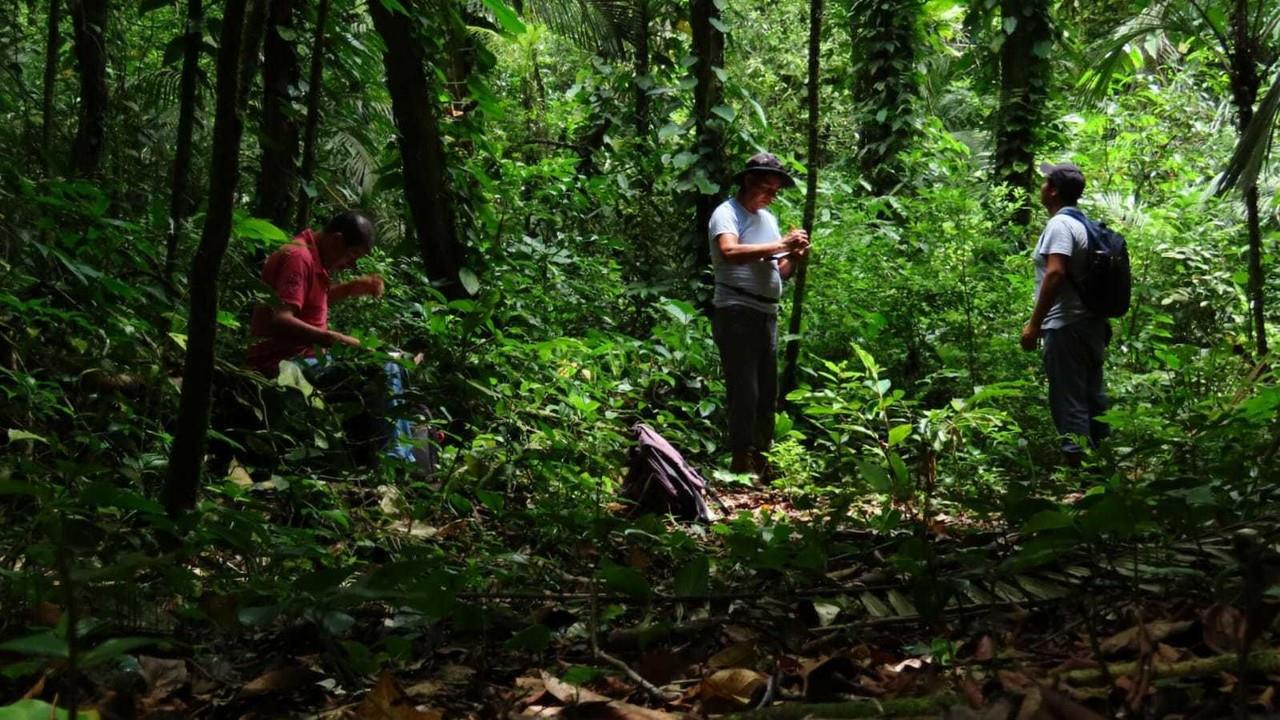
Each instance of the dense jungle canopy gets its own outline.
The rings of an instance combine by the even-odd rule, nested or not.
[[[1273,712],[1278,674],[1280,390],[1268,347],[1277,326],[1280,179],[1268,157],[1280,102],[1280,2],[1266,0],[797,0],[1,0],[0,100],[0,717],[646,718],[948,717],[952,718],[1245,717]],[[1112,326],[1105,362],[1111,436],[1072,468],[1059,451],[1041,352],[1018,347],[1036,298],[1035,246],[1047,219],[1039,163],[1074,162],[1088,180],[1079,208],[1125,236],[1132,268],[1132,305]],[[777,319],[780,395],[768,474],[728,473],[726,387],[712,327],[712,216],[749,156],[770,151],[799,182],[770,205],[782,229],[807,228],[812,247],[786,286]],[[377,274],[386,284],[331,309],[332,368],[399,363],[405,390],[384,412],[412,423],[426,462],[356,461],[348,401],[297,369],[269,379],[245,366],[259,312],[275,300],[262,271],[299,233],[355,208],[374,220],[378,243],[336,282]],[[637,422],[660,432],[707,481],[713,519],[688,523],[622,496]]]

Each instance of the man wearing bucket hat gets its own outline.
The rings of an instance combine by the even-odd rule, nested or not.
[[[1109,432],[1108,426],[1096,419],[1107,407],[1103,373],[1103,362],[1109,327],[1106,319],[1090,313],[1070,278],[1082,278],[1088,266],[1088,233],[1075,207],[1085,188],[1085,179],[1080,169],[1072,163],[1046,164],[1039,166],[1045,180],[1040,189],[1040,201],[1051,216],[1039,238],[1034,257],[1036,269],[1036,295],[1033,314],[1021,333],[1021,347],[1029,352],[1036,348],[1038,338],[1043,340],[1045,369],[1048,378],[1050,410],[1057,430],[1062,437],[1061,447],[1067,466],[1079,466],[1084,450],[1075,438],[1084,438],[1091,447],[1102,441]]]
[[[726,386],[732,472],[753,472],[763,475],[767,469],[764,454],[773,439],[777,388],[776,319],[783,282],[807,255],[810,240],[804,230],[793,229],[783,237],[775,218],[767,209],[781,189],[794,187],[796,183],[773,154],[760,153],[750,158],[742,171],[733,176],[739,191],[715,210],[709,222],[708,235],[715,278],[713,335],[720,353]]]

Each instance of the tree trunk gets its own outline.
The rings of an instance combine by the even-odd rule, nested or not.
[[[291,112],[291,90],[300,80],[299,61],[291,40],[294,23],[294,0],[271,0],[264,44],[263,95],[261,130],[261,164],[256,193],[257,199],[256,216],[268,219],[279,227],[286,228],[292,219],[297,186],[298,129]]]
[[[56,79],[61,41],[60,25],[62,4],[63,0],[49,0],[47,28],[46,50],[43,81],[41,144],[40,152],[42,168],[47,174],[49,169],[51,156],[51,140]]]
[[[722,84],[716,71],[723,67],[724,36],[714,23],[719,22],[720,12],[714,0],[690,0],[690,13],[693,49],[697,61],[695,65],[694,114],[699,161],[695,171],[717,186],[717,192],[706,192],[696,188],[694,245],[700,268],[710,263],[710,249],[706,236],[709,220],[719,200],[720,185],[726,180],[723,159],[723,121],[711,111],[722,102]]]
[[[399,136],[406,199],[418,239],[419,250],[430,280],[449,297],[458,298],[466,294],[459,281],[459,272],[463,266],[464,254],[456,229],[446,177],[446,166],[439,125],[438,91],[432,86],[424,69],[422,48],[412,33],[413,24],[406,18],[397,16],[375,0],[368,4],[375,26],[386,46],[383,57],[394,117]],[[410,13],[421,12],[414,2],[403,2]]]
[[[1233,98],[1236,107],[1238,136],[1243,136],[1253,118],[1254,107],[1261,81],[1256,64],[1257,52],[1249,31],[1249,5],[1247,0],[1236,0],[1230,19],[1234,52],[1230,53],[1230,70]],[[1242,189],[1246,212],[1248,243],[1248,293],[1250,304],[1251,326],[1258,355],[1265,356],[1268,351],[1264,308],[1265,292],[1265,279],[1263,274],[1260,220],[1259,215],[1259,195],[1255,182]]]
[[[888,195],[902,182],[899,158],[915,134],[914,114],[919,85],[916,67],[917,29],[921,6],[919,0],[855,0],[850,17],[854,52],[853,97],[860,98],[858,158],[863,177],[867,179],[875,195]]]
[[[202,40],[203,12],[202,0],[187,0],[186,29],[180,87],[180,106],[170,200],[169,227],[164,264],[164,277],[171,282],[176,261],[177,247],[187,219],[191,214],[190,177],[195,110],[200,52]]]
[[[650,0],[639,0],[638,32],[635,43],[634,56],[634,117],[637,136],[643,139],[648,135],[650,127],[648,90],[652,85],[652,79],[649,75],[650,71],[650,53],[649,49],[650,31]]]
[[[819,92],[821,31],[823,11],[823,0],[810,0],[810,23],[809,34],[807,100],[808,110],[808,135],[806,193],[803,221],[804,230],[812,237],[815,225],[818,169],[820,155],[819,136],[820,103]],[[799,342],[806,284],[808,260],[804,259],[798,264],[793,274],[794,291],[788,331],[790,337],[786,346],[784,368],[780,386],[781,399],[784,404],[787,396],[797,386]]]
[[[100,167],[104,146],[108,93],[106,72],[107,64],[104,31],[107,19],[107,0],[70,0],[74,34],[74,48],[80,79],[80,106],[77,130],[72,147],[71,167],[80,176],[94,175]]]
[[[1047,58],[1051,37],[1048,0],[1001,0],[1001,19],[1005,34],[1000,50],[1000,69],[1001,89],[995,129],[994,178],[1008,185],[1013,196],[1020,204],[1013,220],[1020,225],[1030,224],[1032,209],[1028,193],[1034,186],[1034,151],[1046,96]]]
[[[256,69],[256,44],[260,38],[264,0],[227,0],[222,25],[222,35],[217,62],[216,108],[207,213],[200,243],[189,274],[190,304],[185,362],[178,418],[162,500],[170,514],[194,508],[200,490],[204,450],[208,427],[216,343],[218,299],[218,274],[230,237],[235,195],[239,174],[239,156],[243,124],[243,107],[248,85]],[[253,3],[246,14],[246,2]]]
[[[300,181],[304,190],[299,197],[299,207],[296,225],[300,229],[309,226],[311,219],[312,198],[310,185],[314,179],[320,102],[322,95],[323,67],[325,52],[325,41],[327,18],[330,0],[320,0],[316,15],[310,66]]]

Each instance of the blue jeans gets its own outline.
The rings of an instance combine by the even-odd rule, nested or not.
[[[1095,418],[1106,411],[1108,405],[1103,374],[1103,366],[1108,327],[1106,319],[1086,318],[1062,327],[1043,331],[1044,362],[1048,380],[1050,410],[1056,428],[1061,438],[1061,448],[1064,453],[1074,455],[1084,451],[1075,438],[1082,437],[1094,448],[1109,434],[1109,427]]]
[[[343,421],[344,433],[358,461],[370,462],[376,450],[382,450],[387,457],[414,462],[413,427],[407,419],[398,419],[393,422],[386,418],[387,410],[402,405],[407,374],[403,367],[392,361],[384,362],[385,384],[368,381],[354,368],[311,357],[296,359],[304,364],[304,376],[325,396],[358,403],[361,409]]]

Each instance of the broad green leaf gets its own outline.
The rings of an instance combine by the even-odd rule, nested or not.
[[[711,109],[712,113],[722,118],[728,122],[732,122],[736,117],[736,111],[730,106],[721,104],[716,106]]]
[[[908,424],[902,424],[892,427],[888,434],[888,445],[892,447],[900,443],[911,433],[912,427]]]
[[[708,556],[703,555],[692,560],[676,573],[673,584],[673,592],[678,596],[685,596],[706,595],[709,589],[710,560]]]
[[[1022,528],[1022,533],[1029,534],[1049,530],[1071,527],[1073,523],[1072,518],[1060,510],[1046,510],[1035,514]]]
[[[647,597],[651,591],[647,582],[643,576],[634,569],[615,563],[607,558],[603,558],[599,572],[599,576],[611,590],[638,597]]]
[[[459,270],[459,280],[468,294],[472,296],[476,295],[480,288],[480,283],[478,278],[474,271],[469,268],[464,267]]]
[[[665,140],[680,134],[683,132],[683,127],[674,123],[668,123],[658,130],[658,134],[659,140]]]
[[[233,234],[238,238],[262,241],[265,244],[283,244],[290,241],[289,235],[266,219],[249,216],[247,213],[237,211],[234,216],[233,227]]]
[[[0,643],[0,650],[26,655],[33,655],[66,658],[69,652],[66,640],[56,635],[50,631],[40,633]]]
[[[70,716],[70,711],[58,708],[44,701],[33,699],[22,699],[12,704],[0,708],[0,720],[68,720]],[[100,716],[97,710],[89,709],[78,709],[76,715],[79,720],[99,720]]]
[[[515,650],[525,650],[535,652],[543,652],[551,644],[552,634],[549,628],[541,624],[534,624],[520,631],[507,640],[506,644],[507,648]]]
[[[865,460],[858,463],[861,476],[877,493],[888,494],[892,491],[892,483],[885,468],[879,464]]]
[[[80,656],[79,663],[82,667],[87,669],[113,661],[136,649],[164,643],[157,638],[137,637],[126,637],[122,638],[112,638],[107,640]]]
[[[501,0],[483,0],[484,5],[492,12],[504,31],[512,35],[519,35],[525,33],[527,29],[514,10]]]
[[[10,442],[22,441],[23,440],[43,443],[48,444],[48,440],[37,434],[22,430],[14,429],[8,429],[8,438]]]

